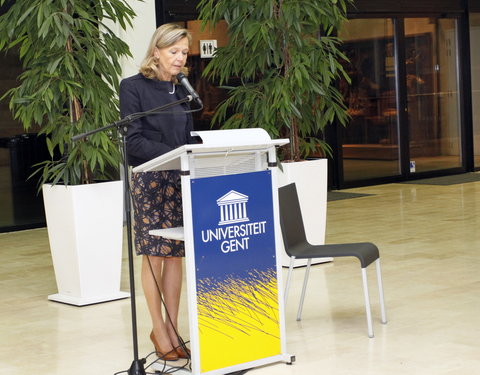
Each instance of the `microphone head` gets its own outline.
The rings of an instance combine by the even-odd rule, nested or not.
[[[190,84],[187,78],[184,74],[180,72],[176,76],[177,79],[180,84],[188,91],[190,95],[199,105],[203,107],[203,104],[198,94]]]

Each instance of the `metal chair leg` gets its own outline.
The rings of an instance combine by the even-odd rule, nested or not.
[[[297,317],[296,320],[299,321],[301,320],[301,315],[302,313],[304,300],[306,292],[307,285],[309,277],[310,268],[311,266],[312,260],[313,259],[309,258],[307,264],[304,279],[303,287],[302,289],[300,301],[297,313]]]
[[[284,307],[286,308],[288,298],[288,294],[291,280],[293,268],[295,260],[295,256],[291,256],[290,259],[290,263],[288,272],[287,279],[285,287],[284,298]]]
[[[367,321],[368,335],[371,339],[374,337],[371,311],[369,294],[368,287],[368,282],[367,277],[366,268],[362,268],[361,270],[362,272],[362,276],[364,293],[365,305]]]
[[[378,289],[380,302],[381,312],[381,322],[384,324],[388,323],[387,322],[387,318],[385,305],[382,278],[380,262],[380,261],[379,257],[376,261],[377,280],[378,284]]]

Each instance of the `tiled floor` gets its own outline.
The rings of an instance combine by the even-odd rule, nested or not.
[[[350,375],[420,374],[425,375],[474,375],[480,372],[480,182],[446,186],[393,184],[351,189],[344,191],[372,195],[328,202],[327,242],[372,241],[380,247],[387,311],[389,323],[381,325],[374,269],[369,270],[375,337],[371,339],[367,337],[359,263],[353,259],[337,259],[332,263],[313,266],[304,308],[303,320],[297,323],[295,316],[304,269],[296,269],[287,310],[287,351],[296,356],[296,362],[291,366],[281,363],[254,369],[248,373],[262,375],[291,375],[295,374]],[[133,360],[130,305],[129,299],[84,307],[76,307],[48,301],[46,296],[56,292],[56,288],[46,230],[38,229],[0,235],[0,290],[2,301],[0,312],[0,373],[58,375],[112,374],[129,368]],[[148,337],[151,327],[141,289],[137,282],[137,304],[140,356],[144,357],[153,349]],[[186,302],[183,298],[180,332],[187,337]],[[122,290],[128,290],[128,271],[125,251]],[[140,259],[135,258],[137,281]]]

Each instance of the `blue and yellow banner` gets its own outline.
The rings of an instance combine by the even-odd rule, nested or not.
[[[271,171],[258,172],[198,179],[191,179],[191,192],[195,257],[200,363],[200,369],[202,373],[281,354],[279,310],[271,177]]]

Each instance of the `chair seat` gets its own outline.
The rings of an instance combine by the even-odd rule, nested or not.
[[[376,245],[370,242],[356,243],[331,244],[319,245],[312,245],[307,242],[290,247],[287,251],[288,255],[293,256],[297,259],[304,259],[322,257],[343,257],[352,256],[356,257],[360,260],[362,268],[365,268],[379,258],[379,251]]]

